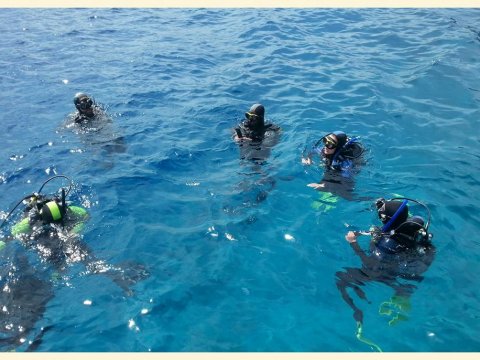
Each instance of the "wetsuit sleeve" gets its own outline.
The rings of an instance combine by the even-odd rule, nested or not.
[[[350,244],[356,255],[360,257],[362,264],[368,267],[371,263],[372,262],[371,258],[366,255],[364,251],[360,246],[357,241],[351,243]]]
[[[77,123],[82,123],[85,119],[85,117],[81,115],[81,114],[77,112],[77,113],[74,118],[74,122]]]
[[[78,234],[79,233],[83,231],[85,224],[85,223],[89,216],[88,212],[84,208],[76,206],[68,206],[68,220],[73,226],[71,230],[71,232]]]
[[[237,137],[240,139],[244,137],[243,135],[240,127],[236,127],[235,129],[234,127],[234,131]]]
[[[275,125],[271,125],[265,133],[265,134],[262,145],[269,147],[273,147],[279,143],[280,139],[280,129],[279,127]]]
[[[14,225],[12,226],[11,233],[13,236],[17,236],[17,235],[29,233],[31,230],[30,222],[28,217],[26,217]]]

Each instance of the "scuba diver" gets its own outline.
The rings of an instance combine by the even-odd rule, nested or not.
[[[277,125],[265,122],[265,107],[258,103],[251,106],[248,112],[245,113],[245,120],[234,129],[233,139],[238,144],[240,151],[240,160],[247,160],[244,164],[250,168],[245,179],[238,186],[244,199],[242,199],[242,204],[248,206],[257,204],[265,200],[269,192],[275,187],[276,181],[273,177],[268,174],[263,167],[266,163],[271,153],[271,149],[279,142],[281,130]]]
[[[85,93],[80,92],[75,94],[73,101],[76,108],[77,112],[74,117],[74,122],[78,124],[85,124],[89,122],[96,117],[103,113],[103,111],[99,105],[95,103],[93,99]]]
[[[270,156],[270,151],[279,141],[280,127],[271,123],[265,123],[265,109],[263,105],[259,104],[253,104],[249,111],[245,113],[246,120],[234,128],[234,140],[239,144],[241,153],[241,159],[251,160],[252,161],[262,163]]]
[[[65,241],[67,238],[73,240],[83,229],[84,223],[88,218],[88,213],[84,208],[66,203],[66,198],[70,192],[73,185],[71,181],[68,177],[62,175],[58,175],[49,179],[43,183],[38,192],[30,194],[21,199],[10,212],[4,220],[0,227],[6,224],[6,221],[20,204],[24,202],[23,218],[11,227],[11,233],[12,237],[6,240],[16,239],[20,240],[27,248],[35,248],[43,259],[50,263],[54,264],[57,270],[64,270],[66,264],[70,259],[68,255],[77,251],[78,244],[74,241]],[[70,184],[67,191],[62,187],[59,194],[49,196],[41,193],[43,187],[51,181],[59,178],[63,178],[69,180]]]
[[[74,95],[73,101],[77,111],[73,114],[69,114],[60,128],[58,133],[62,133],[67,130],[79,135],[81,141],[87,149],[91,149],[97,152],[100,158],[100,162],[105,168],[109,168],[113,167],[113,162],[112,155],[126,152],[127,146],[124,135],[119,134],[113,122],[112,118],[108,115],[104,106],[98,103],[91,97],[84,93],[80,92]]]
[[[82,241],[81,233],[84,228],[84,224],[89,218],[88,212],[82,207],[73,205],[66,199],[73,186],[73,182],[67,177],[63,175],[56,175],[43,183],[38,192],[26,196],[19,201],[6,217],[0,226],[3,227],[10,216],[21,203],[25,203],[24,215],[22,219],[11,227],[11,236],[6,240],[18,240],[28,249],[35,249],[42,261],[52,265],[57,273],[65,271],[68,265],[79,262],[84,264],[89,273],[106,275],[110,278],[129,295],[133,294],[129,286],[148,276],[144,266],[139,264],[130,264],[129,270],[119,266],[111,265],[102,260],[97,259],[87,245]],[[70,181],[67,191],[62,187],[57,195],[45,195],[41,193],[44,186],[51,181],[58,178],[62,178]]]
[[[354,183],[353,178],[354,174],[358,172],[359,165],[363,163],[364,146],[358,141],[358,137],[353,137],[349,138],[343,131],[335,131],[324,136],[316,142],[307,154],[304,150],[304,155],[301,160],[303,165],[313,165],[315,157],[319,157],[319,164],[323,165],[325,169],[322,180],[318,183],[310,183],[306,185],[322,192],[329,193],[328,198],[340,196],[348,200],[353,198]]]
[[[345,302],[352,308],[357,325],[357,338],[362,341],[378,349],[379,347],[362,336],[363,318],[363,313],[355,304],[347,289],[351,288],[362,299],[368,301],[365,292],[360,288],[369,282],[377,282],[385,284],[394,290],[394,294],[389,301],[384,302],[380,305],[379,314],[390,316],[389,325],[394,325],[400,321],[408,319],[408,312],[411,306],[409,299],[416,287],[411,281],[418,282],[423,280],[422,274],[427,270],[433,261],[435,253],[435,248],[431,241],[432,235],[428,230],[430,223],[430,212],[427,206],[415,200],[401,197],[388,200],[382,198],[377,200],[375,204],[378,216],[383,226],[372,226],[369,231],[349,231],[345,237],[361,260],[362,268],[346,268],[336,273],[336,284]],[[370,254],[366,254],[358,244],[356,239],[360,235],[371,235]],[[426,223],[423,217],[417,215],[413,216],[409,215],[408,203],[421,206],[428,216]]]

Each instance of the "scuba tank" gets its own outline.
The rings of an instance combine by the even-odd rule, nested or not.
[[[66,197],[72,189],[73,183],[69,178],[63,175],[56,175],[43,183],[39,190],[22,198],[7,215],[3,222],[0,224],[0,228],[4,226],[9,218],[21,203],[27,203],[24,212],[29,215],[23,219],[12,227],[12,234],[14,235],[30,231],[30,221],[41,220],[44,224],[59,223],[63,226],[65,225],[65,217],[67,208],[66,201]],[[64,178],[70,181],[67,193],[64,187],[61,188],[61,197],[51,197],[41,194],[43,187],[52,180],[59,178]]]

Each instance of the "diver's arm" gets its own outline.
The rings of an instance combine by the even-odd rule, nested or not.
[[[363,249],[360,247],[357,241],[357,236],[359,235],[363,235],[363,233],[359,232],[349,231],[345,237],[346,239],[350,244],[356,255],[360,257],[362,263],[366,264],[369,260]]]
[[[306,185],[309,187],[313,187],[311,188],[318,189],[323,188],[325,187],[325,183],[310,183]]]
[[[32,228],[31,224],[30,217],[25,217],[20,221],[12,226],[11,231],[13,238],[22,234],[26,234],[31,232]]]
[[[69,223],[69,230],[73,233],[79,234],[84,231],[85,222],[89,219],[89,215],[86,209],[82,207],[71,205],[67,207],[67,223]]]
[[[310,156],[312,154],[308,154],[306,157],[302,157],[301,162],[303,163],[301,164],[307,165],[311,165],[313,162]]]
[[[234,133],[235,131],[234,137],[233,135],[235,141],[238,141],[243,138],[243,136],[240,128],[239,127],[235,127],[237,128],[234,128]]]
[[[266,144],[268,144],[268,146],[273,147],[277,145],[280,141],[281,135],[281,128],[275,125],[271,124],[269,125],[271,125],[268,130],[266,130],[265,134]]]
[[[247,137],[241,136],[243,137],[239,137],[235,134],[233,138],[235,142],[239,142],[246,141],[252,141],[253,139]]]
[[[248,137],[245,136],[242,131],[240,127],[237,127],[232,130],[234,130],[233,139],[236,142],[240,142],[244,140],[251,141],[252,139]]]
[[[6,243],[16,239],[21,235],[28,234],[32,231],[31,230],[30,218],[27,216],[17,223],[13,225],[11,230],[11,234],[1,238],[0,241],[0,250],[2,250],[6,245]]]
[[[318,149],[316,152],[315,149],[316,149],[315,146],[307,152],[307,148],[306,146],[303,152],[302,151],[302,156],[301,160],[302,164],[307,165],[312,165],[313,163],[313,157],[317,151],[318,154]]]

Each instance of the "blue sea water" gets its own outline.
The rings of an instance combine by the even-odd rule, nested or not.
[[[372,198],[400,194],[425,202],[431,210],[436,257],[412,295],[408,320],[390,327],[388,318],[379,314],[379,306],[393,295],[393,289],[374,281],[363,286],[369,302],[351,295],[364,313],[363,335],[386,351],[480,351],[479,202],[480,14],[479,9],[0,9],[0,88],[1,92],[0,207],[3,217],[23,196],[37,190],[46,179],[58,173],[70,176],[76,184],[71,199],[87,208],[91,216],[82,238],[98,258],[110,264],[142,263],[151,275],[133,286],[134,295],[128,296],[106,276],[87,273],[80,263],[72,265],[59,278],[51,279],[53,294],[16,351],[22,351],[46,328],[36,351],[266,351],[351,352],[375,351],[374,347],[356,339],[356,322],[334,283],[336,271],[361,264],[344,238],[348,224],[364,229],[377,222],[369,201],[339,199],[330,210],[313,206],[321,194],[305,185],[319,180],[322,170],[306,168],[299,162],[304,148],[329,131],[340,130],[360,136],[367,149],[367,162],[355,179],[355,193]],[[231,129],[242,120],[244,112],[256,101],[265,105],[267,119],[282,127],[282,136],[265,163],[259,166],[240,159],[238,146],[231,139]],[[84,133],[64,124],[74,110],[72,99],[77,91],[87,92],[105,106],[113,121],[97,131]],[[9,266],[8,257],[25,252],[39,274],[50,266],[13,241],[0,252],[2,269]],[[2,235],[20,215],[17,211]],[[256,202],[258,193],[266,194],[264,201]],[[358,240],[367,249],[368,238]]]

